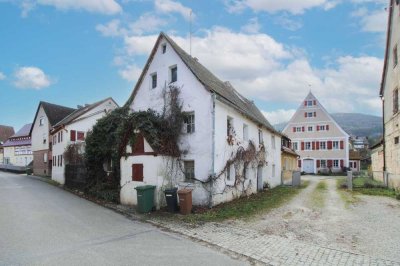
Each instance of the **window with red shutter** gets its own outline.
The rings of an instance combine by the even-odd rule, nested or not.
[[[304,106],[307,106],[307,101],[304,101]]]
[[[301,142],[301,150],[304,150],[304,142]]]
[[[329,131],[329,125],[326,125],[326,130]]]
[[[133,153],[144,153],[144,138],[142,134],[140,132],[137,136],[137,137],[135,141],[133,149]]]
[[[143,181],[143,164],[132,164],[132,181]]]
[[[314,112],[314,117],[316,117],[316,112]]]
[[[316,150],[319,150],[319,141],[317,141],[316,144]]]
[[[316,105],[316,100],[313,100],[313,105]]]
[[[305,131],[305,127],[303,125],[302,129],[303,133]]]
[[[320,168],[320,160],[317,160],[317,168]]]
[[[317,149],[315,147],[315,141],[313,141],[312,144],[312,150],[313,150]]]
[[[320,129],[318,125],[317,126],[317,131],[319,131],[319,129]]]
[[[293,127],[293,132],[296,132],[296,127]]]
[[[344,149],[344,141],[340,141],[340,149]]]
[[[71,130],[70,133],[70,141],[76,141],[76,131],[75,130]]]
[[[332,149],[332,141],[328,141],[327,144],[328,148],[327,146],[328,150],[330,150]]]
[[[307,117],[307,112],[305,112],[304,115],[304,117]]]
[[[328,163],[328,168],[331,168],[333,165],[333,160],[329,160],[327,161]]]
[[[77,134],[77,140],[84,141],[84,132],[78,131]]]
[[[298,160],[298,167],[301,168],[301,160]]]

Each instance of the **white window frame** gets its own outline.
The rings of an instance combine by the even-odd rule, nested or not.
[[[338,168],[341,166],[339,164],[339,160],[333,160],[333,168]]]
[[[313,112],[307,112],[307,118],[313,117]],[[311,115],[310,116],[310,114],[311,114]]]
[[[195,161],[193,160],[185,160],[184,163],[184,175],[185,181],[191,181],[195,179]],[[189,163],[193,163],[193,168],[188,168],[192,171],[186,171],[188,170],[187,168],[187,164]],[[189,177],[187,176],[190,175]]]
[[[261,129],[259,129],[258,132],[258,138],[259,144],[264,144],[263,133]]]
[[[153,89],[157,88],[158,84],[158,81],[157,72],[153,72],[155,73],[150,74],[150,88]],[[155,86],[153,86],[153,79],[155,76]]]
[[[324,125],[320,125],[319,127],[319,131],[325,131],[326,130],[326,126]]]
[[[309,132],[313,132],[313,126],[309,126],[307,127],[308,131]],[[311,130],[310,131],[310,129],[311,129]]]
[[[302,132],[302,127],[296,127],[296,132]]]
[[[185,113],[184,130],[185,133],[190,134],[195,132],[195,113],[193,112],[187,112],[189,113]]]
[[[320,160],[320,168],[327,168],[327,161],[325,159],[321,159],[323,160]]]
[[[226,123],[227,129],[226,127],[227,131],[227,136],[233,136],[235,132],[234,125],[234,118],[233,118],[229,116],[227,116],[227,125]]]
[[[170,83],[173,83],[178,81],[178,72],[177,72],[178,70],[177,65],[172,65],[174,66],[170,66],[169,69],[169,73]],[[173,81],[173,77],[172,73],[173,69],[176,69],[176,80]]]
[[[326,150],[327,148],[327,142],[325,141],[320,141],[319,144],[319,150]],[[322,145],[321,144],[323,144],[323,148]]]
[[[249,139],[248,126],[247,124],[243,124],[243,139],[244,141],[248,141]]]
[[[296,151],[300,150],[298,148],[298,142],[292,142],[292,149]]]
[[[340,145],[339,141],[332,141],[332,149],[335,150],[339,150],[340,149]]]
[[[312,143],[310,142],[305,142],[304,149],[305,150],[309,151],[312,150]]]
[[[313,101],[311,100],[307,100],[307,106],[313,106]]]
[[[39,122],[39,126],[44,126],[45,119],[43,115],[41,118],[40,116]]]

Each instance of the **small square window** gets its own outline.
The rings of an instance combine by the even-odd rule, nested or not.
[[[171,83],[176,82],[177,80],[177,66],[174,66],[170,68],[171,79]]]
[[[186,113],[184,119],[184,124],[186,132],[187,133],[194,133],[195,131],[195,117],[194,113]]]
[[[308,131],[311,132],[313,131],[313,127],[312,126],[308,126]]]
[[[394,143],[397,144],[399,143],[399,136],[398,136],[394,138]]]
[[[165,54],[166,52],[166,44],[163,44],[162,47],[162,54]]]
[[[157,87],[157,73],[153,73],[152,75],[151,73],[151,88],[153,89]]]
[[[184,161],[184,170],[185,180],[189,181],[194,179],[195,177],[195,165],[194,161]]]
[[[313,101],[312,100],[308,100],[307,102],[307,106],[312,106],[313,105]]]

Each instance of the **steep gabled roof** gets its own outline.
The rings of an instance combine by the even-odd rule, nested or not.
[[[118,107],[118,104],[110,97],[107,98],[89,105],[86,105],[76,110],[57,123],[54,127],[55,129],[59,127],[67,125],[74,121],[76,119],[105,102],[110,100],[113,101]]]
[[[128,105],[132,103],[148,69],[150,64],[152,61],[159,45],[163,37],[167,41],[192,73],[205,88],[209,91],[216,94],[218,98],[255,122],[265,127],[270,131],[280,135],[280,134],[268,121],[252,101],[249,100],[236,91],[229,82],[223,82],[212,73],[197,60],[187,53],[172,40],[169,36],[162,32],[161,32],[154,46],[146,64],[131,95],[126,104]]]
[[[45,112],[47,117],[51,127],[52,126],[53,126],[58,122],[74,111],[76,110],[76,109],[63,106],[41,101],[38,106],[33,123],[34,124],[35,124],[40,107],[42,106]],[[32,131],[33,127],[32,126],[30,133],[31,135]]]
[[[386,80],[386,75],[388,64],[388,59],[390,52],[390,42],[391,38],[392,22],[393,10],[394,0],[390,0],[389,7],[388,24],[387,28],[386,43],[385,53],[383,70],[382,75],[380,90],[379,96],[380,94],[381,98],[383,96],[383,92]]]
[[[31,139],[29,138],[25,139],[20,139],[18,138],[26,137],[30,137],[30,134],[31,128],[33,124],[31,123],[24,125],[19,131],[10,137],[8,139],[4,144],[3,147],[15,146],[26,145],[30,145],[31,143]]]
[[[10,137],[15,134],[14,129],[14,128],[10,126],[0,125],[0,143],[5,141]]]
[[[9,138],[24,137],[28,136],[30,135],[30,131],[33,124],[31,123],[27,124],[25,124],[19,131]]]

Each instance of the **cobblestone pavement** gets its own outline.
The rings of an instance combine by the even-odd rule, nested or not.
[[[207,223],[203,225],[192,225],[177,223],[165,223],[161,221],[151,221],[154,223],[171,231],[179,233],[195,239],[203,241],[229,251],[246,256],[259,263],[270,265],[400,265],[400,262],[374,258],[364,255],[310,244],[296,240],[290,240],[282,237],[271,235],[263,235],[256,231],[235,227],[230,225],[215,223]]]

